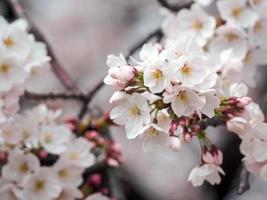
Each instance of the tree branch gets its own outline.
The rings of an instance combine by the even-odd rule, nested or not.
[[[248,190],[249,190],[250,187],[249,180],[250,173],[249,172],[243,164],[240,174],[240,181],[237,193],[238,195],[242,195],[244,193]]]
[[[80,93],[74,94],[76,93],[55,93],[39,94],[33,93],[26,91],[24,94],[25,97],[29,99],[36,100],[54,100],[59,99],[70,100],[74,100],[85,101],[86,99],[86,95]]]
[[[190,8],[190,7],[192,3],[192,1],[188,2],[182,2],[175,4],[171,4],[167,1],[169,0],[157,0],[160,5],[165,8],[173,12],[177,12],[182,9],[185,8]]]
[[[26,19],[29,23],[31,27],[30,26],[30,31],[34,34],[36,39],[45,43],[47,46],[48,55],[52,58],[51,64],[52,68],[55,74],[61,82],[65,87],[67,89],[72,91],[76,91],[79,90],[76,84],[69,75],[66,71],[60,64],[54,53],[54,52],[52,48],[45,37],[34,24],[28,16],[19,0],[8,0],[9,3],[12,8],[14,13],[18,18],[22,18]]]

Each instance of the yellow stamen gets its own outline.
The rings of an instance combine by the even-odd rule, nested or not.
[[[19,171],[23,174],[27,173],[29,171],[29,167],[27,163],[26,162],[22,163],[19,167]]]
[[[192,71],[190,66],[186,65],[184,65],[181,69],[182,74],[185,75],[189,75],[191,72]]]
[[[148,132],[146,132],[148,136],[152,137],[156,137],[159,133],[158,132],[155,128],[151,127],[146,131]]]
[[[241,8],[237,8],[232,11],[232,15],[237,18],[239,18],[243,9]]]
[[[45,143],[51,143],[53,140],[53,134],[50,132],[46,132],[44,138]]]
[[[4,74],[8,74],[8,73],[10,70],[10,66],[8,64],[4,63],[0,65],[0,73]]]
[[[201,23],[197,18],[193,23],[192,26],[195,30],[200,31],[203,27],[202,21]]]
[[[232,33],[229,33],[225,34],[225,38],[229,41],[228,42],[232,43],[230,42],[234,42],[233,41],[238,39],[238,36]]]
[[[157,69],[157,70],[152,73],[153,77],[158,80],[162,79],[163,76],[162,71],[161,71]]]
[[[131,107],[129,110],[128,110],[131,117],[136,117],[140,115],[141,113],[140,114],[140,109],[136,106]]]
[[[35,192],[39,192],[43,190],[45,185],[45,181],[41,180],[36,180],[35,184],[34,185],[34,190]]]
[[[65,168],[61,170],[58,172],[59,177],[62,179],[66,179],[69,175],[69,173],[67,169]]]
[[[177,96],[178,101],[182,101],[183,102],[187,101],[187,98],[186,91],[180,91],[178,95]]]
[[[10,36],[4,39],[3,40],[3,41],[7,48],[8,47],[9,48],[13,46],[14,45],[14,41]]]

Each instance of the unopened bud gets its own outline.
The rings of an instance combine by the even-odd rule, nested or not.
[[[172,137],[168,137],[167,143],[170,149],[172,149],[174,151],[179,151],[181,148],[181,142],[179,138],[177,137],[176,137],[170,136]]]

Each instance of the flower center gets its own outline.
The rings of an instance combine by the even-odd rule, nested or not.
[[[50,132],[46,132],[44,138],[45,143],[52,143],[53,139],[53,134]]]
[[[69,173],[67,169],[65,168],[63,169],[61,169],[58,173],[59,177],[62,179],[66,179],[69,175]]]
[[[182,74],[185,75],[190,75],[191,71],[192,71],[190,66],[186,65],[184,65],[181,69]]]
[[[39,192],[43,190],[45,185],[45,181],[41,180],[36,180],[35,184],[34,185],[34,190],[35,192]]]
[[[193,23],[192,26],[195,30],[200,31],[203,27],[202,21],[201,23],[197,18]]]
[[[157,130],[155,128],[151,127],[147,130],[147,135],[151,137],[155,137],[159,134]]]
[[[158,80],[162,79],[163,76],[162,71],[161,71],[157,69],[157,70],[153,72],[153,77]]]
[[[27,173],[29,171],[29,167],[27,163],[26,162],[22,163],[19,167],[19,171],[23,174]]]
[[[183,102],[187,101],[187,98],[186,91],[180,91],[178,95],[177,96],[178,101],[182,101]]]
[[[77,152],[74,152],[70,153],[69,157],[73,160],[78,160],[80,157],[78,153]]]
[[[260,21],[257,21],[254,26],[255,33],[256,32],[258,32],[262,30],[263,28],[263,27]]]
[[[3,74],[8,74],[8,73],[10,70],[10,66],[8,64],[4,63],[0,66],[0,72]]]
[[[225,34],[225,39],[226,37],[227,41],[231,43],[232,41],[233,43],[233,41],[238,39],[238,36],[232,33],[229,33]]]
[[[136,117],[140,115],[141,113],[140,114],[140,109],[136,106],[131,107],[129,110],[128,110],[131,117]]]
[[[232,15],[237,18],[239,18],[243,9],[241,8],[237,8],[232,11]]]
[[[14,45],[14,41],[10,36],[6,38],[3,40],[3,41],[7,48],[8,47],[9,48],[13,46]]]

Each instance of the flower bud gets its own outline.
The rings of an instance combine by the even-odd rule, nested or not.
[[[179,151],[181,148],[181,142],[179,138],[178,137],[170,136],[172,137],[168,137],[167,143],[170,149],[172,149],[174,151]]]
[[[251,100],[252,101],[250,97],[241,97],[243,98],[239,98],[238,101],[237,106],[241,108],[243,108],[249,104],[250,102],[251,104]]]
[[[98,132],[94,130],[89,130],[91,131],[87,131],[85,134],[85,138],[89,139],[87,140],[92,140],[96,138],[98,136]]]
[[[99,187],[100,186],[102,182],[102,178],[100,174],[94,174],[90,176],[88,181],[89,185],[95,187]]]

